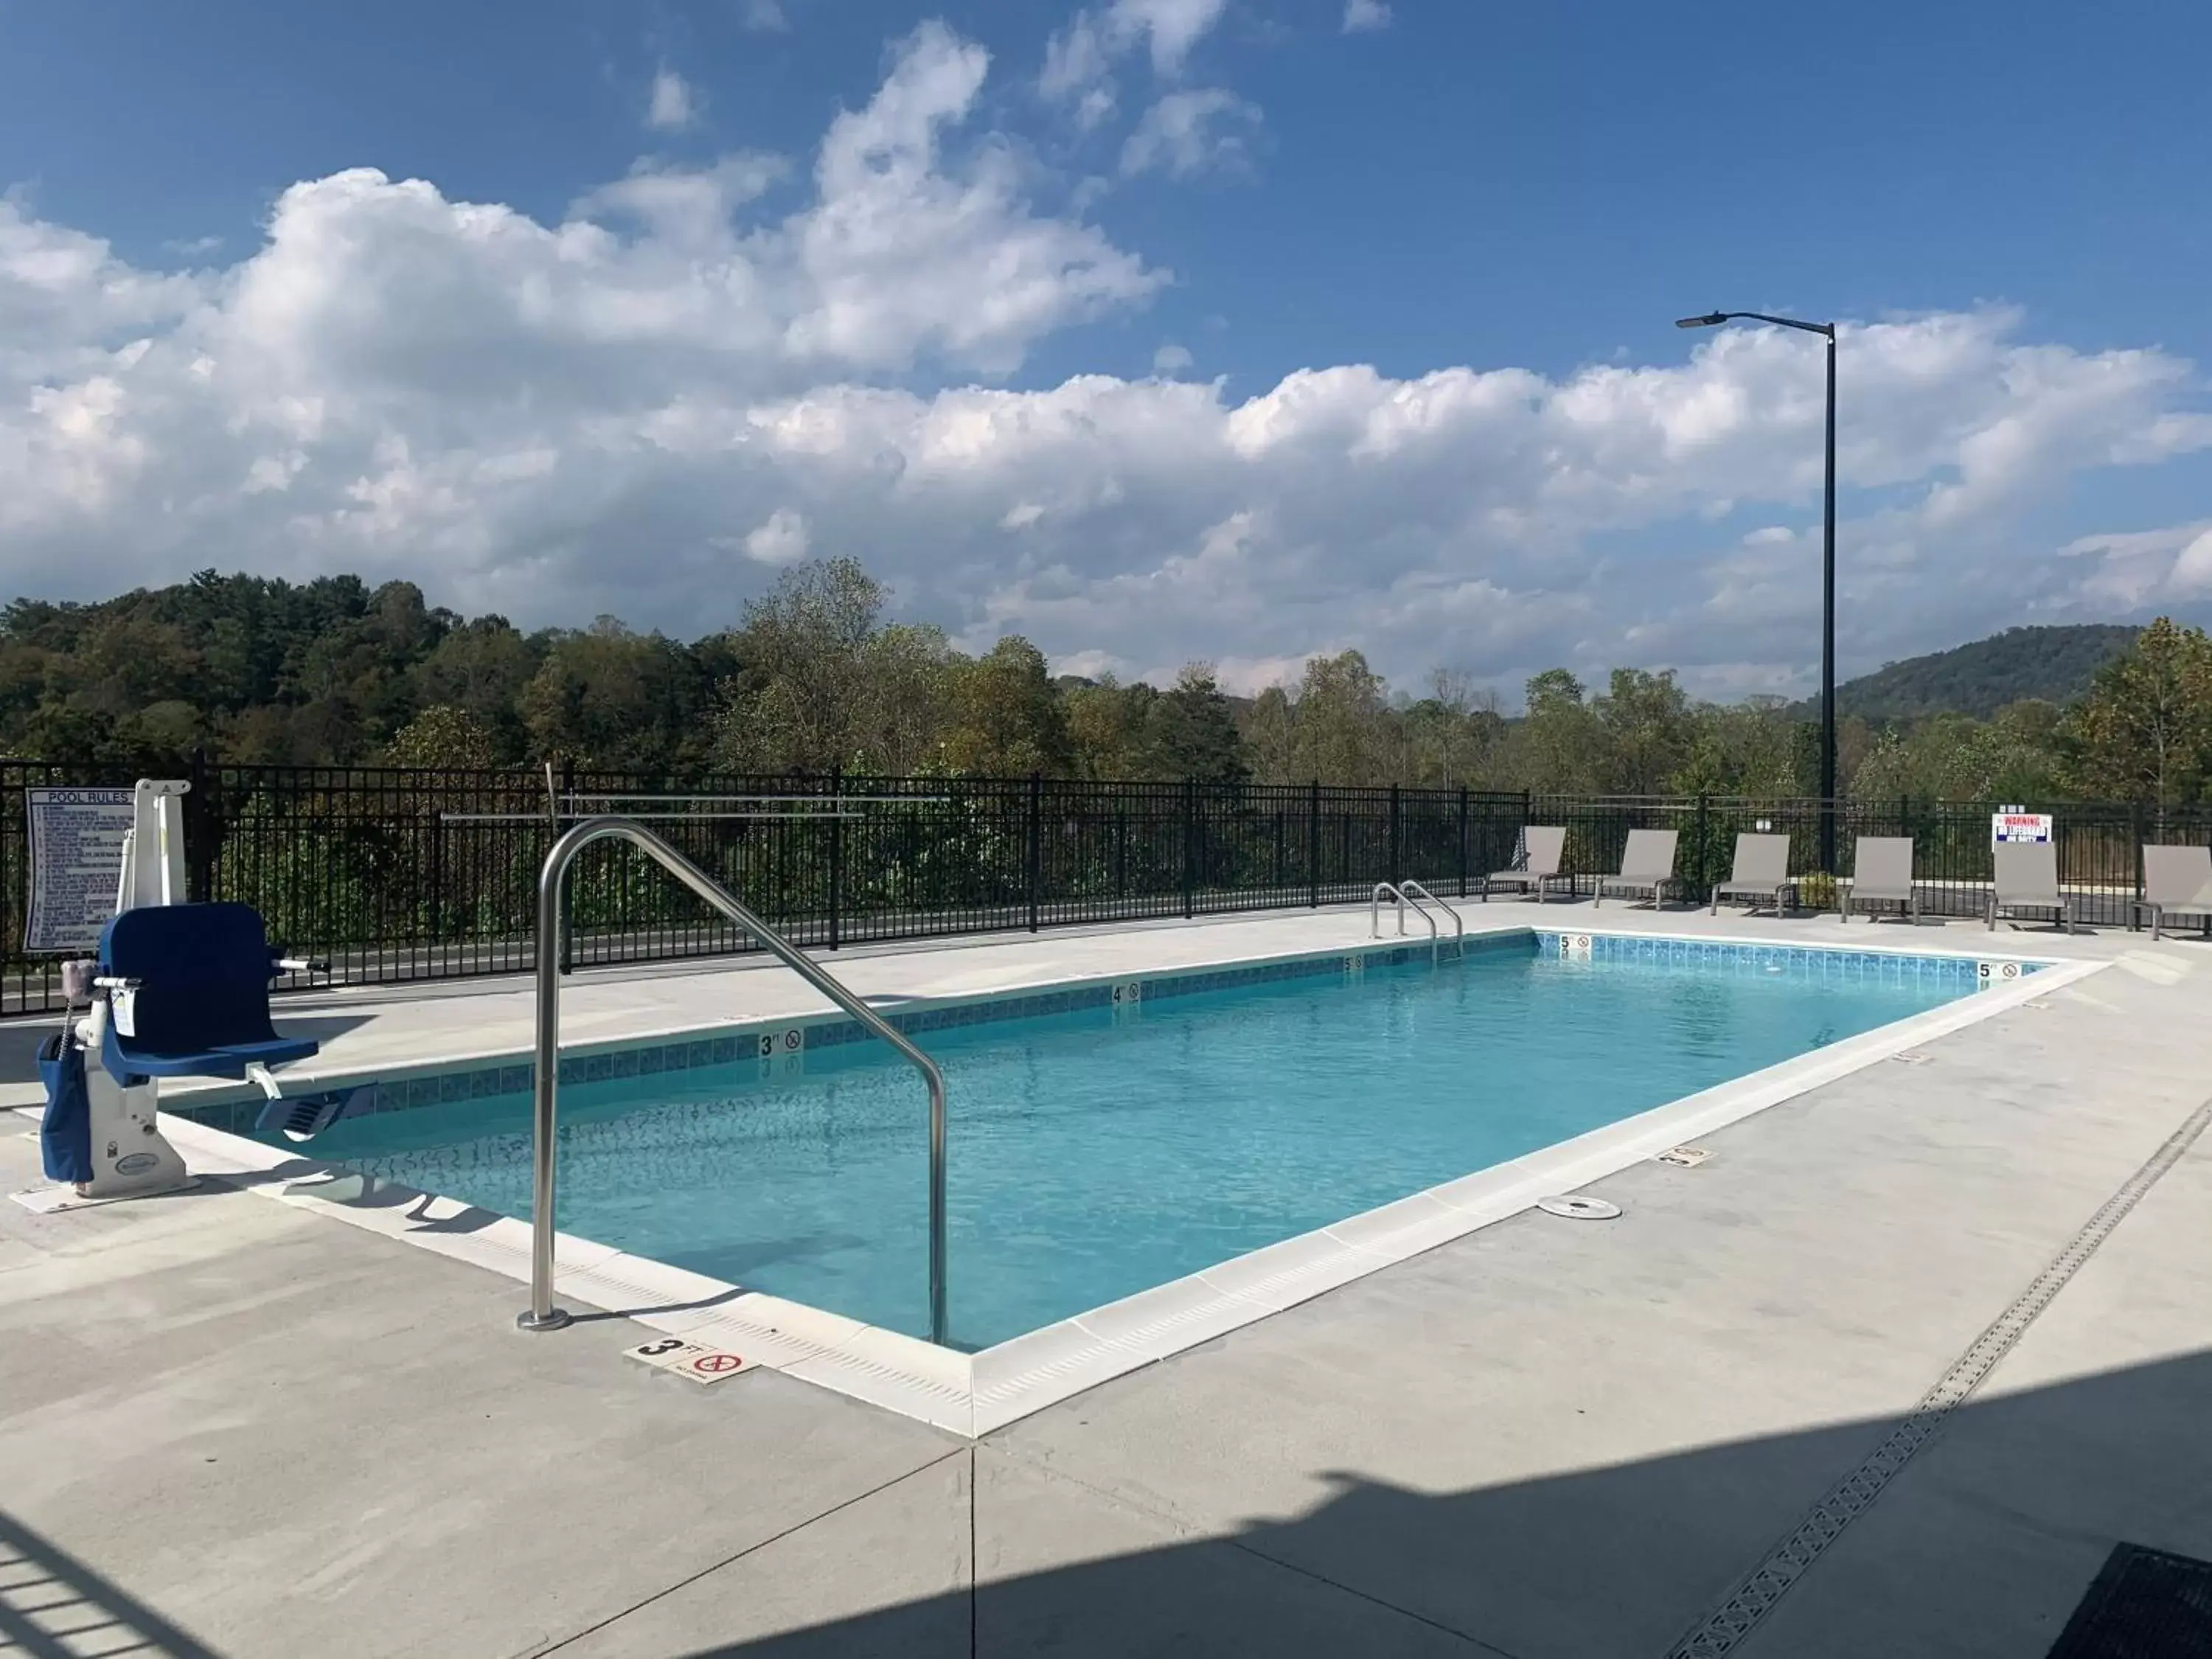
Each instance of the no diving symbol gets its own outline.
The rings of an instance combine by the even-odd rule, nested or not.
[[[744,1363],[740,1356],[731,1352],[715,1352],[701,1355],[692,1361],[692,1369],[709,1375],[723,1373],[738,1369]]]

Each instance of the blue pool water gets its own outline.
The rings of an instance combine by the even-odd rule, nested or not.
[[[962,1346],[983,1346],[1949,1000],[1972,982],[1946,973],[1843,975],[1786,952],[1782,962],[1569,961],[1526,946],[1468,957],[1146,1000],[1139,1005],[928,1031],[920,1040],[944,1067],[949,1091],[949,1249],[952,1333]],[[926,1334],[926,1097],[915,1074],[879,1043],[857,1042],[792,1056],[562,1087],[558,1220],[567,1231],[913,1334]],[[346,1120],[315,1141],[315,1155],[519,1217],[530,1213],[530,1099],[516,1092]]]

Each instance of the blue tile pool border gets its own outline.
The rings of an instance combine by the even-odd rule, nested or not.
[[[963,1026],[1048,1017],[1261,984],[1391,967],[1483,954],[1515,953],[1596,963],[1702,967],[1747,973],[1791,972],[1827,982],[1915,987],[1962,994],[2046,966],[2038,961],[1624,935],[1547,928],[1482,934],[1457,942],[1370,945],[1240,966],[1143,974],[1040,992],[1005,993],[880,1012],[892,1027],[910,1036]],[[568,1055],[560,1064],[562,1085],[586,1085],[828,1049],[867,1038],[865,1029],[850,1018],[816,1016],[793,1020],[761,1021]],[[532,1060],[511,1054],[474,1066],[379,1081],[374,1111],[404,1110],[530,1091],[536,1073]],[[229,1133],[251,1136],[264,1104],[258,1093],[242,1097],[180,1099],[163,1104],[164,1112]],[[315,1088],[344,1085],[348,1079],[317,1079]]]

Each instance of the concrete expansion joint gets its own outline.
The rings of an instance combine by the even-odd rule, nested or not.
[[[966,1448],[954,1447],[909,1470],[835,1504],[678,1579],[602,1618],[529,1651],[529,1659],[543,1659],[660,1601],[760,1551],[793,1536],[818,1523],[962,1455]]]

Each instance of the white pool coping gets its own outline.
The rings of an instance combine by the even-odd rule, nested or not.
[[[1539,1199],[1572,1191],[1844,1076],[2035,1000],[2112,964],[2014,951],[1942,950],[1862,939],[1788,943],[1799,948],[1962,960],[2036,962],[2039,970],[1514,1158],[969,1354],[562,1233],[556,1235],[556,1300],[619,1314],[659,1332],[733,1350],[768,1367],[973,1439],[1103,1382],[1217,1338],[1532,1207]],[[444,1196],[380,1184],[185,1118],[164,1126],[196,1172],[234,1178],[255,1191],[528,1284],[531,1225]],[[1532,922],[1517,922],[1517,930],[1774,948],[1776,939]],[[1397,946],[1395,938],[1316,951],[1264,951],[1206,965],[1226,967]],[[994,988],[994,994],[1031,994],[1097,979],[1091,974]],[[638,1043],[672,1033],[641,1031],[626,1041]],[[1194,972],[1188,960],[1154,971]]]

